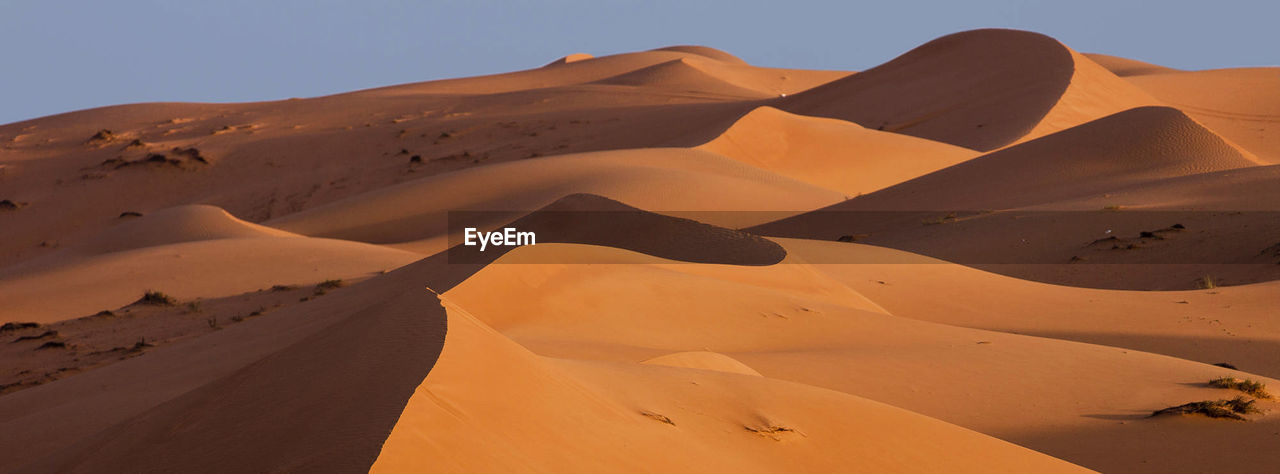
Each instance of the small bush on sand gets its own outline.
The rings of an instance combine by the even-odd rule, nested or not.
[[[0,328],[0,332],[7,332],[33,328],[38,328],[40,325],[34,322],[9,322],[3,324]]]
[[[29,340],[39,340],[49,338],[55,338],[59,337],[58,331],[49,330],[37,335],[32,335],[22,336],[12,341],[14,343],[22,342]]]
[[[99,143],[113,141],[116,137],[114,132],[108,129],[101,129],[90,137],[87,141],[89,143]]]
[[[342,279],[329,279],[331,280],[326,280],[320,283],[315,286],[315,295],[321,295],[326,294],[328,290],[340,288],[346,285]]]
[[[1210,387],[1236,390],[1257,398],[1269,399],[1273,396],[1267,392],[1265,384],[1250,379],[1240,380],[1233,377],[1223,377],[1212,380],[1208,383]]]
[[[1197,285],[1202,289],[1213,289],[1218,287],[1214,279],[1210,275],[1206,275],[1197,280]]]
[[[1237,420],[1248,420],[1242,415],[1261,412],[1255,405],[1256,401],[1241,396],[1230,400],[1203,401],[1189,403],[1156,411],[1150,416],[1183,415],[1197,414],[1207,416],[1211,418],[1223,418]]]
[[[162,292],[151,290],[145,292],[143,297],[133,304],[161,306],[172,306],[177,304],[176,299]]]

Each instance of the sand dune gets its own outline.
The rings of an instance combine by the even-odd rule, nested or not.
[[[747,65],[746,61],[724,51],[709,47],[696,45],[678,45],[656,49],[653,51],[667,51],[689,53],[708,58],[721,62],[729,64]]]
[[[1127,78],[1130,82],[1163,101],[1177,107],[1212,130],[1255,154],[1269,164],[1280,164],[1280,134],[1276,130],[1280,129],[1280,99],[1270,92],[1280,89],[1280,67],[1167,72],[1158,74],[1148,74]]]
[[[162,245],[196,241],[238,238],[271,237],[294,237],[298,235],[243,221],[214,206],[202,205],[189,205],[166,209],[144,216],[122,222],[103,235],[80,247],[67,249],[75,253],[94,255]]]
[[[871,128],[901,133],[983,151],[987,151],[1033,138],[1129,108],[1156,103],[1151,97],[1047,36],[1012,30],[978,30],[954,34],[932,41],[878,67],[787,98],[778,107],[794,113],[839,118]]]
[[[0,472],[443,472],[512,471],[583,472],[1263,472],[1278,463],[1276,401],[1260,392],[1280,388],[1280,325],[1273,316],[1280,285],[1280,185],[1275,68],[1181,71],[1115,56],[1080,54],[1046,35],[1010,30],[978,30],[943,36],[863,73],[768,68],[702,45],[607,55],[571,54],[541,67],[497,75],[398,85],[315,98],[234,104],[159,103],[107,107],[0,125],[0,421]],[[479,249],[460,243],[461,227],[534,231],[537,244]],[[1204,412],[1152,417],[1154,411],[1179,406]],[[1221,376],[1247,381],[1230,388],[1208,383]],[[148,290],[166,293],[149,304],[134,304]],[[1201,404],[1241,396],[1234,408]]]
[[[436,81],[404,86],[396,86],[365,91],[359,94],[399,95],[407,93],[452,94],[491,94],[588,83],[666,63],[685,61],[721,65],[718,69],[742,72],[754,70],[788,76],[788,85],[781,93],[795,93],[846,76],[848,72],[761,68],[756,68],[727,53],[710,48],[697,46],[677,46],[634,53],[628,53],[599,57],[572,56],[574,60],[558,60],[551,63],[553,67],[471,78]]]
[[[672,367],[707,370],[755,376],[761,376],[758,372],[746,365],[728,356],[719,353],[704,351],[688,351],[686,352],[678,352],[652,358],[641,362],[642,364],[657,365]]]
[[[1259,251],[1269,246],[1274,226],[1270,214],[1234,215],[1203,212],[1216,199],[1219,209],[1278,209],[1265,201],[1266,191],[1248,195],[1245,207],[1230,207],[1232,193],[1189,204],[1183,192],[1194,188],[1187,180],[1206,181],[1210,175],[1244,185],[1241,175],[1261,163],[1251,154],[1213,134],[1174,108],[1146,107],[1126,111],[1032,141],[1017,145],[839,204],[758,227],[754,231],[769,235],[830,240],[846,235],[862,235],[861,241],[910,251],[1040,281],[1105,288],[1144,289],[1195,289],[1198,280],[1209,274],[1234,284],[1269,280],[1280,276],[1272,262],[1256,260]],[[1168,228],[1176,224],[1193,230],[1187,239],[1141,239],[1142,232]],[[1101,253],[1089,242],[1111,242],[1134,248],[1159,246],[1159,250]],[[1113,214],[1122,209],[1188,210],[1180,213]],[[1166,193],[1154,192],[1160,182],[1182,183]],[[1175,264],[1157,273],[1143,264]],[[1069,265],[1080,263],[1132,264],[1100,267]],[[1261,217],[1261,227],[1240,227]],[[1266,173],[1246,173],[1270,183]],[[1204,242],[1214,242],[1211,251]]]
[[[0,400],[0,422],[6,426],[0,445],[15,455],[15,446],[25,446],[20,456],[5,456],[6,472],[99,472],[106,470],[179,470],[194,472],[265,471],[286,469],[355,470],[368,467],[410,392],[431,367],[439,353],[445,332],[443,312],[434,296],[421,287],[423,266],[373,280],[327,299],[291,308],[269,318],[259,319],[108,367],[87,376],[22,392]],[[429,262],[423,262],[428,273],[448,277]],[[243,451],[245,439],[254,439],[254,453]],[[80,383],[93,387],[92,396],[85,398]],[[288,449],[276,443],[287,438]]]
[[[1083,471],[1070,464],[914,414],[839,393],[757,377],[662,367],[565,361],[539,357],[504,338],[455,305],[448,304],[450,332],[439,363],[413,396],[373,466],[373,472],[439,471],[446,472],[505,471],[512,470],[586,472],[605,470],[694,472],[730,470],[749,472],[860,470],[895,472],[942,469],[961,472]],[[542,446],[576,445],[574,455]],[[522,393],[518,403],[512,403],[505,393]]]
[[[750,270],[737,267],[704,268],[656,261],[649,265],[558,266],[549,271],[536,265],[491,265],[445,295],[452,302],[535,353],[563,359],[638,362],[675,351],[714,351],[733,357],[767,377],[803,382],[885,402],[1023,444],[1036,439],[1035,448],[1054,455],[1073,454],[1077,441],[1068,437],[1043,440],[1020,428],[1029,425],[1096,430],[1108,436],[1115,449],[1094,445],[1095,451],[1068,459],[1086,466],[1133,467],[1143,460],[1125,457],[1128,447],[1145,443],[1143,436],[1183,436],[1192,428],[1176,425],[1130,430],[1115,419],[1141,424],[1145,406],[1159,407],[1214,396],[1214,391],[1190,383],[1230,372],[1207,365],[1135,351],[928,324],[863,309],[842,306],[839,299],[809,298],[783,291],[739,280],[753,273],[793,272],[807,266],[801,262]],[[1186,454],[1161,461],[1164,466],[1187,466],[1201,458],[1188,448]],[[1006,279],[993,285],[990,279],[975,281],[985,295],[1019,283]],[[1241,442],[1275,427],[1270,420],[1239,433]],[[490,290],[520,297],[515,305],[483,297]],[[845,275],[881,276],[855,265],[836,267]],[[564,247],[534,248],[515,252],[564,252]],[[1025,294],[1044,295],[1043,286],[1032,286]],[[1128,383],[1142,383],[1141,392],[1130,391]],[[629,290],[649,281],[643,291]],[[629,330],[616,331],[624,321]]]
[[[815,269],[839,281],[898,316],[960,326],[1130,348],[1193,360],[1208,364],[1227,362],[1269,377],[1280,377],[1280,353],[1274,349],[1280,338],[1280,327],[1266,309],[1277,290],[1277,281],[1218,289],[1171,292],[1121,292],[1068,287],[1031,282],[935,261],[922,271],[918,264],[906,265],[879,262],[898,262],[909,256],[899,251],[868,246],[780,239],[796,259],[819,262],[835,261],[834,253],[843,256],[858,255],[866,263],[858,265],[814,264]],[[920,290],[930,294],[931,298],[918,298]],[[992,292],[1002,295],[997,300],[989,297]],[[1230,299],[1230,307],[1217,303]]]
[[[655,89],[671,89],[681,91],[694,91],[746,98],[765,98],[771,95],[759,91],[755,91],[735,86],[701,70],[692,59],[681,58],[593,82],[592,84],[614,85]]]
[[[1120,77],[1125,77],[1172,72],[1176,72],[1176,69],[1127,58],[1103,54],[1093,53],[1084,53],[1083,55],[1089,59]]]
[[[1066,198],[1107,192],[1143,182],[1260,165],[1256,157],[1212,133],[1176,109],[1164,107],[1144,107],[1121,112],[1036,140],[1001,150],[901,184],[841,206],[875,206],[879,209],[910,209],[929,210],[952,209],[1003,209],[1049,203]]]
[[[512,211],[507,221],[573,193],[593,193],[646,209],[685,211],[724,210],[792,212],[831,204],[844,198],[839,193],[772,174],[708,152],[677,149],[617,150],[579,155],[569,155],[491,166],[418,180],[270,221],[270,226],[302,234],[378,243],[414,241],[442,235],[446,230],[448,210]],[[751,219],[767,219],[772,213],[726,213],[720,217],[729,221],[708,223],[735,226],[752,225]]]
[[[769,107],[761,107],[745,115],[717,138],[699,147],[775,173],[853,196],[870,192],[965,161],[979,154],[971,150],[913,137],[872,130],[848,122],[795,115]]]
[[[544,66],[547,67],[571,63],[594,58],[594,56],[586,53],[574,53],[565,56]]]
[[[233,295],[278,285],[311,284],[330,279],[357,278],[401,266],[422,257],[414,253],[348,241],[304,237],[238,220],[213,206],[185,206],[162,211],[122,223],[81,244],[51,255],[0,271],[0,319],[50,322],[118,308],[137,301],[146,291],[161,291],[183,300]]]

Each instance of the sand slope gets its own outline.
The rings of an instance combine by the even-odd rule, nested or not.
[[[119,470],[180,470],[188,472],[264,471],[286,469],[345,471],[368,465],[410,391],[432,366],[444,337],[444,317],[436,298],[421,286],[436,274],[444,285],[452,277],[439,266],[426,262],[310,302],[289,307],[268,318],[259,318],[71,378],[4,396],[0,401],[0,451],[7,453],[0,465],[5,472],[100,471],[107,465]],[[253,455],[237,440],[257,439]],[[285,449],[275,442],[287,438],[293,447]],[[349,403],[333,404],[334,399],[346,399]]]
[[[1149,96],[1049,37],[1027,32],[1007,30],[977,30],[945,36],[910,51],[876,68],[794,95],[779,103],[780,108],[794,113],[839,118],[871,128],[917,136],[982,151],[994,149],[1137,106],[1155,104]]]
[[[1110,71],[1120,77],[1125,77],[1172,72],[1178,71],[1171,68],[1128,58],[1096,53],[1083,53],[1084,56]]]
[[[1274,67],[1185,72],[1112,56],[1083,54],[1031,31],[976,30],[940,37],[864,73],[757,67],[713,47],[685,46],[601,56],[573,54],[537,68],[496,75],[390,86],[323,97],[237,104],[133,104],[73,112],[0,126],[0,324],[0,340],[0,472],[396,472],[413,471],[650,472],[1265,472],[1279,463],[1277,401],[1259,396],[1242,421],[1193,415],[1149,417],[1154,410],[1244,394],[1207,383],[1224,375],[1280,387],[1280,325],[1274,318],[1280,279],[1280,171],[1273,137],[1277,86]],[[459,243],[461,226],[536,231],[537,245],[479,250]],[[150,289],[176,298],[172,306],[130,305]]]
[[[1001,209],[1047,203],[1063,198],[1102,193],[1146,181],[1255,166],[1260,164],[1254,156],[1207,130],[1178,110],[1165,107],[1144,107],[1118,113],[1036,140],[1005,149],[893,187],[848,204],[867,206],[883,203],[898,208],[930,209]]]
[[[795,115],[770,107],[761,107],[745,115],[715,139],[699,147],[778,174],[853,196],[874,191],[975,157],[978,153],[962,148],[913,137],[872,130],[848,122]]]
[[[941,469],[960,472],[1081,472],[1081,468],[923,417],[839,393],[755,377],[662,367],[564,361],[536,356],[493,331],[454,304],[448,304],[450,330],[440,362],[411,399],[373,467],[373,472],[437,471],[442,472],[519,471],[596,472],[603,470],[693,472],[732,470],[750,472],[864,470],[883,472],[915,472]],[[573,453],[545,447],[575,445]],[[512,403],[507,393],[521,393],[520,401]]]
[[[1208,467],[1221,460],[1205,460],[1194,453],[1196,425],[1144,421],[1145,408],[1222,395],[1195,383],[1230,371],[1206,365],[1142,352],[924,323],[865,309],[842,306],[841,301],[775,290],[754,273],[795,272],[807,266],[802,261],[756,269],[670,265],[656,259],[652,265],[566,265],[548,271],[537,265],[491,265],[444,296],[532,352],[552,357],[634,363],[678,351],[713,351],[729,356],[768,377],[805,383],[882,401],[998,436],[1102,470],[1133,469],[1152,458],[1126,456],[1135,445],[1152,449],[1175,438],[1185,454],[1163,451],[1156,466]],[[1267,418],[1244,427],[1222,443],[1249,442],[1276,426]],[[1077,430],[1096,432],[1111,444],[1094,443],[1083,453],[1072,435],[1047,436]],[[985,290],[974,301],[1007,285],[1017,289],[1017,280],[976,280]],[[484,297],[490,290],[520,296],[516,305]],[[840,266],[841,275],[881,276],[857,266]],[[561,246],[522,249],[515,253],[569,251]],[[800,243],[786,245],[799,251],[797,258],[815,257]],[[1025,431],[1027,425],[1055,427],[1050,432]],[[1028,296],[1043,291],[1034,286],[1023,290]],[[828,242],[835,249],[856,246]]]
[[[274,227],[302,234],[379,243],[406,242],[439,236],[446,231],[448,210],[511,211],[508,220],[573,193],[590,193],[616,199],[644,209],[679,211],[724,210],[796,212],[838,202],[844,197],[839,193],[776,175],[709,152],[679,149],[654,149],[646,150],[623,150],[577,155],[569,155],[491,166],[406,183],[267,222]],[[766,219],[779,214],[757,213],[725,214],[720,217],[730,221],[709,223],[739,226],[754,224],[751,219]]]
[[[99,311],[116,309],[136,301],[147,291],[160,291],[182,300],[228,296],[278,285],[311,284],[325,280],[359,278],[407,264],[422,256],[410,252],[354,242],[306,237],[240,221],[218,208],[207,206],[188,206],[169,209],[120,223],[77,246],[0,271],[0,319],[49,322],[94,314]]]
[[[1130,82],[1163,101],[1179,108],[1215,132],[1249,150],[1270,164],[1280,163],[1280,101],[1273,92],[1280,88],[1280,68],[1244,68],[1147,74],[1127,78]]]

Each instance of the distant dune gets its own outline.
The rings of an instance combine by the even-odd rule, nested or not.
[[[158,103],[102,107],[0,126],[0,472],[1136,472],[1267,472],[1280,463],[1276,398],[1280,372],[1280,68],[1183,71],[1128,58],[1080,52],[1038,32],[986,29],[939,37],[865,72],[762,68],[722,50],[690,44],[600,57],[575,52],[526,71],[383,87],[315,98],[240,104]],[[497,239],[482,251],[466,235]],[[499,242],[518,230],[530,241]]]

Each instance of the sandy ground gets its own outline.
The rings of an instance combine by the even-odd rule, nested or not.
[[[684,46],[599,57],[573,53],[528,71],[386,87],[317,98],[238,104],[157,103],[105,107],[0,126],[0,448],[0,472],[1138,472],[1270,472],[1280,461],[1276,392],[1280,383],[1280,69],[1181,71],[1127,58],[1080,52],[1031,31],[977,30],[940,37],[866,72],[760,68],[715,48]],[[537,244],[480,251],[460,245],[459,225],[536,231]],[[1237,398],[1243,406],[1218,418],[1196,413],[1151,416],[1158,409]],[[1210,385],[1223,376],[1265,385],[1263,391]]]

